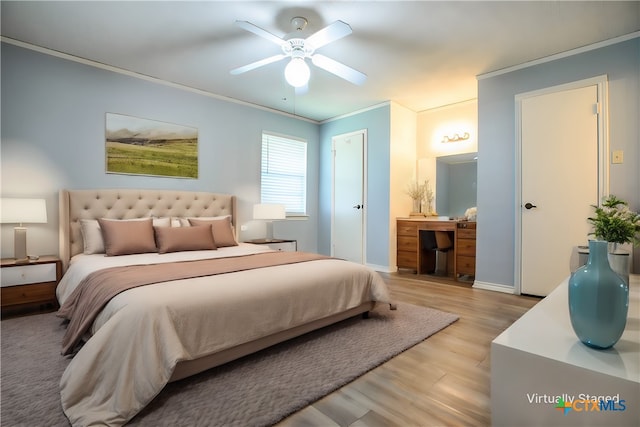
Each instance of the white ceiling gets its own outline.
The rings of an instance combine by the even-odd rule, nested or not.
[[[1,2],[1,33],[5,41],[15,40],[223,96],[320,121],[392,100],[416,112],[477,97],[476,76],[635,32],[640,31],[640,1],[504,1],[500,2],[470,1],[226,1],[58,2],[6,1]],[[279,36],[291,32],[290,19],[296,16],[306,17],[309,22],[306,31],[307,36],[338,19],[349,23],[354,33],[317,51],[369,75],[365,85],[356,86],[313,66],[308,94],[298,95],[283,80],[284,60],[237,76],[230,75],[230,69],[280,53],[278,46],[234,25],[235,20],[247,20]]]

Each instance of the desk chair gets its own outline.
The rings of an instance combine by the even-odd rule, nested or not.
[[[422,268],[427,274],[431,274],[443,276],[447,276],[447,262],[448,250],[452,248],[452,243],[448,232],[442,231],[421,230],[422,235],[421,237],[422,251],[428,251],[428,253],[432,253],[434,255],[425,257],[426,258],[424,266]]]
[[[436,275],[447,276],[447,264],[448,252],[453,246],[448,232],[444,231],[436,231],[434,232],[436,244],[436,265],[434,274]]]

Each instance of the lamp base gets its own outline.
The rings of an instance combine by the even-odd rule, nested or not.
[[[273,233],[273,221],[267,221],[266,224],[266,238],[263,240],[268,241],[272,241],[274,240]]]
[[[28,263],[29,261],[27,254],[27,242],[26,237],[27,227],[14,227],[14,257],[17,263]]]

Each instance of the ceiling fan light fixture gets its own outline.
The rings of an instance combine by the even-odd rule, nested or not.
[[[296,17],[291,21],[296,31],[284,38],[275,35],[247,21],[236,21],[236,25],[265,39],[277,45],[282,49],[282,53],[231,70],[230,74],[237,75],[261,67],[286,58],[291,58],[285,69],[285,80],[292,86],[296,88],[296,93],[300,92],[300,88],[306,88],[310,77],[310,68],[306,61],[308,58],[315,66],[357,85],[362,85],[367,79],[366,75],[342,63],[320,54],[316,54],[315,50],[344,37],[352,33],[351,27],[345,22],[338,20],[305,38],[300,38],[300,33],[307,23],[306,18]]]
[[[302,57],[293,57],[289,63],[285,68],[285,79],[291,86],[296,87],[301,87],[305,86],[308,82],[310,77],[310,69],[308,65]]]

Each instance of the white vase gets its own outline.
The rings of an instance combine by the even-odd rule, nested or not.
[[[421,213],[421,200],[419,199],[413,199],[413,208],[412,212],[415,213]]]

